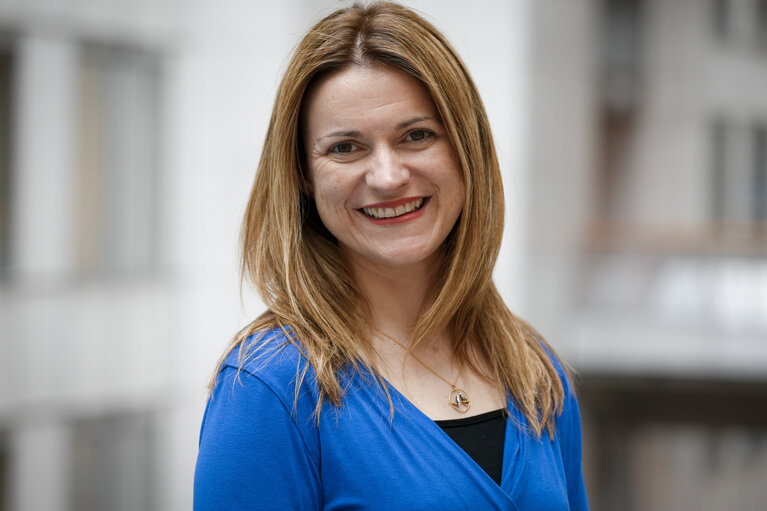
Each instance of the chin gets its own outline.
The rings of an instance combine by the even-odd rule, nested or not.
[[[396,252],[381,254],[383,253],[376,254],[373,259],[381,264],[389,266],[401,266],[403,267],[427,263],[430,264],[434,264],[439,258],[437,251],[430,251],[426,250],[422,251],[415,251],[409,250],[405,253],[396,253]]]

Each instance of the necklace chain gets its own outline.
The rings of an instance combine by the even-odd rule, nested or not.
[[[390,340],[402,348],[405,352],[411,356],[421,365],[451,387],[451,391],[448,395],[448,402],[454,409],[461,413],[465,413],[470,408],[470,400],[466,392],[456,387],[458,380],[460,377],[462,366],[459,369],[458,373],[454,382],[452,383],[446,379],[425,363],[403,344],[393,337],[377,328],[373,327],[376,332]]]

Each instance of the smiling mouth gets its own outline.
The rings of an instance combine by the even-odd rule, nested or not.
[[[395,218],[418,210],[422,208],[425,201],[426,200],[422,197],[397,206],[393,208],[360,208],[364,213],[370,217],[377,219]]]

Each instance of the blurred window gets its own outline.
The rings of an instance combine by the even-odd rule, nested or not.
[[[720,118],[711,125],[711,149],[712,153],[711,157],[712,167],[711,165],[712,178],[711,182],[712,186],[711,203],[712,219],[716,221],[723,220],[725,216],[726,162],[727,143],[726,136],[726,125]]]
[[[10,488],[9,481],[10,477],[9,473],[10,463],[10,456],[7,430],[0,428],[0,511],[5,511],[10,509]]]
[[[729,123],[720,118],[711,124],[711,205],[712,219],[717,222],[752,223],[758,227],[767,220],[767,123],[756,123],[751,128],[735,123]]]
[[[767,0],[757,0],[756,11],[757,32],[758,42],[759,46],[763,49],[767,49]]]
[[[762,223],[767,221],[767,123],[756,123],[750,128],[718,119],[711,125],[711,141],[712,181],[711,210],[714,221],[745,223],[753,223],[759,230],[763,227]]]
[[[159,153],[161,133],[160,103],[161,75],[158,55],[141,50],[103,45],[88,44],[82,48],[80,84],[79,169],[78,261],[82,273],[119,274],[151,271],[156,266],[159,236],[157,216],[160,179]]]
[[[719,40],[725,40],[730,36],[731,13],[729,0],[711,0],[711,20],[714,33]]]
[[[723,42],[730,42],[737,39],[746,47],[750,48],[754,46],[767,50],[767,0],[756,0],[737,2],[730,0],[711,0],[710,14],[712,31],[717,39]]]
[[[154,415],[147,412],[136,412],[77,421],[73,428],[71,468],[72,488],[70,509],[81,511],[133,511],[137,510],[150,511],[157,509],[156,484],[158,477],[156,453],[157,435]]]
[[[8,266],[9,260],[10,246],[11,184],[11,147],[12,109],[12,99],[14,76],[14,65],[13,55],[9,47],[0,40],[0,272]]]
[[[621,111],[635,107],[638,100],[639,90],[642,84],[640,78],[641,42],[641,22],[642,0],[603,0],[602,35],[602,99],[608,108]]]
[[[767,475],[767,417],[759,403],[763,402],[767,389],[763,382],[683,379],[669,379],[581,375],[578,391],[584,417],[599,433],[599,441],[589,445],[594,451],[591,484],[599,490],[590,495],[592,509],[674,511],[743,510],[764,509],[764,485]]]
[[[767,221],[767,124],[757,124],[753,130],[753,191],[752,204],[753,220],[760,223]]]
[[[602,142],[600,153],[598,186],[596,207],[598,217],[608,219],[616,215],[618,206],[615,195],[625,177],[623,165],[628,155],[634,131],[636,114],[641,102],[642,72],[642,38],[643,34],[642,17],[643,4],[641,0],[602,0],[600,27],[600,66],[601,82],[600,87],[599,136]]]

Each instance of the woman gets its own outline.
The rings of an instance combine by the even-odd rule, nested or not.
[[[279,89],[242,229],[243,271],[255,284],[270,309],[239,333],[218,366],[202,428],[195,482],[195,509],[587,509],[580,455],[580,425],[575,397],[557,357],[534,329],[508,311],[490,278],[503,233],[503,201],[500,173],[484,108],[466,68],[442,35],[414,12],[393,3],[378,3],[366,8],[357,6],[336,11],[313,27],[295,50]]]

